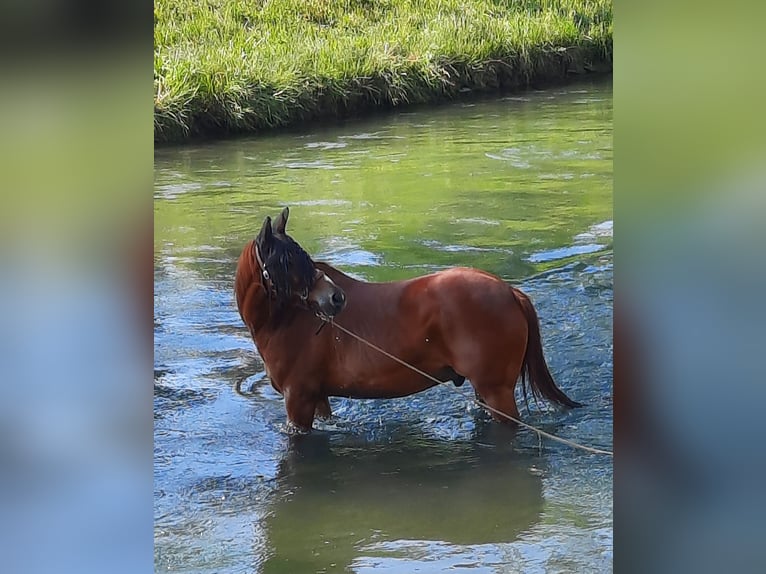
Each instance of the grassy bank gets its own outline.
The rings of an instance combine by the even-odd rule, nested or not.
[[[372,109],[451,99],[462,93],[493,91],[560,79],[594,68],[612,68],[612,0],[155,0],[155,141],[181,141],[195,136],[255,132],[319,118],[344,117]]]

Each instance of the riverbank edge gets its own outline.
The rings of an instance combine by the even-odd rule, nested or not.
[[[329,81],[318,78],[307,81],[298,95],[260,85],[252,87],[245,101],[237,104],[241,110],[233,123],[226,102],[214,102],[203,106],[193,100],[188,103],[190,109],[179,114],[168,114],[154,105],[154,143],[160,147],[250,135],[254,136],[274,133],[289,128],[363,117],[382,112],[424,105],[438,105],[462,99],[520,92],[525,90],[579,82],[586,78],[609,76],[613,71],[612,53],[595,46],[566,47],[552,48],[541,53],[532,70],[511,59],[493,59],[482,63],[468,62],[444,62],[439,67],[439,81],[435,84],[432,78],[416,78],[403,84],[385,70],[368,77]],[[199,106],[198,111],[192,111],[193,106]],[[268,113],[273,108],[280,113]]]

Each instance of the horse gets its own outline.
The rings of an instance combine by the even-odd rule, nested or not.
[[[436,379],[460,386],[468,379],[479,399],[490,407],[494,420],[515,424],[495,411],[519,419],[515,390],[520,379],[525,396],[529,387],[533,396],[565,408],[581,407],[556,385],[544,357],[537,313],[528,295],[489,272],[461,266],[402,281],[376,283],[357,280],[326,263],[315,261],[285,230],[290,210],[286,206],[273,223],[267,215],[257,236],[244,246],[237,264],[234,288],[238,311],[260,355],[273,388],[284,397],[288,422],[299,431],[310,432],[316,417],[327,419],[332,415],[328,397],[369,398],[397,398],[424,391],[437,383],[333,327],[337,324]]]

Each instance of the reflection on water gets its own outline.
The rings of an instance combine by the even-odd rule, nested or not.
[[[483,443],[481,435],[469,442],[451,442],[410,438],[403,428],[400,436],[380,444],[359,440],[357,444],[325,434],[294,438],[281,464],[277,480],[280,491],[265,522],[268,554],[263,572],[318,571],[334,564],[340,572],[359,558],[369,559],[405,541],[421,541],[454,545],[469,545],[509,542],[540,520],[543,505],[542,479],[528,470],[532,461],[512,452],[508,435],[501,444]]]
[[[611,567],[611,459],[581,453],[493,423],[470,403],[471,388],[438,387],[403,399],[358,401],[332,398],[334,419],[306,438],[286,434],[283,399],[272,389],[234,305],[232,283],[239,249],[281,205],[290,204],[292,233],[310,253],[366,280],[390,280],[458,265],[481,267],[519,285],[531,296],[539,312],[546,356],[557,383],[586,407],[567,413],[532,404],[521,415],[549,432],[599,447],[611,447],[612,308],[611,89],[606,85],[591,85],[407,113],[274,136],[158,150],[155,158],[155,570],[193,572],[482,572],[609,571]]]

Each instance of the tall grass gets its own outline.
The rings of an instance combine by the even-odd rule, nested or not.
[[[318,118],[348,116],[368,109],[445,100],[467,91],[482,92],[526,86],[532,82],[559,79],[594,67],[612,69],[612,0],[155,0],[155,73],[155,141],[180,141],[194,136],[254,132]]]

